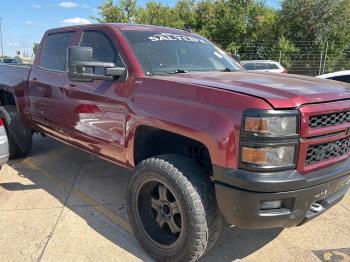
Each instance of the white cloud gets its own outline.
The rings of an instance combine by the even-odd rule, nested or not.
[[[90,6],[86,4],[82,4],[81,6],[82,8],[86,8],[89,9],[90,7]]]
[[[20,44],[16,42],[8,42],[8,44],[9,46],[18,47],[20,46]]]
[[[32,6],[34,9],[38,9],[42,7],[41,6],[40,4],[32,4]]]
[[[25,22],[26,25],[33,26],[49,26],[46,24],[41,24],[37,22],[34,22],[29,20]]]
[[[78,6],[78,4],[73,2],[62,2],[58,4],[60,7],[65,8],[73,8]]]
[[[60,23],[65,24],[71,25],[80,24],[89,24],[91,23],[88,19],[77,17],[73,18],[70,18],[62,20],[62,22]]]

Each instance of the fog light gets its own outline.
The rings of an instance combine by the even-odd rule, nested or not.
[[[273,201],[263,201],[261,204],[260,209],[262,210],[273,209],[277,209],[281,208],[282,204],[282,200],[277,200]]]

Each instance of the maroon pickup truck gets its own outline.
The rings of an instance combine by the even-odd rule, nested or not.
[[[27,156],[30,152],[33,132],[43,133],[117,164],[133,170],[127,193],[127,207],[131,225],[139,242],[149,254],[157,260],[190,261],[198,259],[215,244],[224,223],[250,229],[299,226],[321,214],[343,198],[350,186],[350,86],[344,83],[308,77],[279,74],[247,72],[228,55],[203,37],[186,31],[154,26],[122,24],[98,24],[49,30],[44,36],[33,65],[0,65],[0,82],[1,114],[8,132],[11,158]]]

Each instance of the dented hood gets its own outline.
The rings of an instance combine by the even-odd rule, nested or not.
[[[345,83],[297,75],[288,74],[266,73],[244,72],[192,72],[190,73],[178,74],[170,76],[156,76],[159,78],[177,82],[204,86],[237,92],[261,98],[268,102],[274,108],[295,108],[305,104],[319,103],[339,100],[350,99],[350,85]]]

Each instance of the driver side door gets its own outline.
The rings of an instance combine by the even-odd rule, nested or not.
[[[125,125],[128,112],[126,105],[126,100],[121,91],[130,83],[126,80],[95,80],[91,82],[78,82],[67,79],[64,89],[65,97],[65,101],[68,118],[67,124],[68,138],[70,142],[92,152],[117,161],[125,161],[124,149],[125,145]],[[86,30],[82,32],[80,46],[89,47],[93,47],[93,61],[114,63],[120,67],[126,67],[120,57],[118,52],[109,35],[101,30]],[[93,73],[99,75],[104,75],[104,68],[97,67]]]

